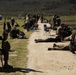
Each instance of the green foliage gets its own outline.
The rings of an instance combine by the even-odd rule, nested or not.
[[[47,15],[47,13],[52,15],[53,14],[60,14],[64,15],[65,14],[70,15],[71,14],[75,14],[76,10],[76,4],[75,6],[76,0],[0,0],[0,14],[7,15],[18,15],[20,13],[24,15],[26,13],[46,13]]]

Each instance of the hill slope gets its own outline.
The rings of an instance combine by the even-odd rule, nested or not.
[[[30,12],[35,13],[33,12],[38,13],[46,13],[53,14],[51,13],[56,14],[54,13],[63,14],[75,14],[76,10],[76,0],[0,0],[0,12],[4,13],[2,12],[8,12],[9,14],[9,12],[13,13],[11,12],[15,13],[13,12],[20,13],[25,13],[28,12],[26,13]]]

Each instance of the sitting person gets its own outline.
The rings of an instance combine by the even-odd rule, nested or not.
[[[17,38],[19,34],[19,30],[18,28],[17,30],[15,25],[11,32],[11,38]]]
[[[21,30],[18,36],[19,39],[26,39],[25,33],[22,31]]]
[[[48,32],[49,30],[47,27],[47,25],[44,25],[44,31]]]
[[[57,30],[56,34],[60,36],[62,39],[63,40],[65,39],[63,38],[70,36],[72,33],[71,29],[66,25],[64,24],[60,24],[62,25],[58,27]]]
[[[50,29],[51,28],[47,27],[46,23],[43,28],[44,28],[44,35],[47,35],[48,32],[50,35]]]
[[[34,25],[34,29],[37,30],[38,30],[38,24],[36,22]]]
[[[15,21],[15,26],[18,27],[20,27],[18,23],[16,22]]]

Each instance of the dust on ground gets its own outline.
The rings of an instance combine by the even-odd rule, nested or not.
[[[27,66],[29,73],[26,74],[29,75],[76,75],[76,54],[72,54],[70,51],[63,50],[65,51],[61,50],[54,50],[48,51],[49,46],[50,47],[53,47],[53,43],[55,42],[45,43],[35,43],[35,41],[33,40],[38,39],[45,39],[51,37],[50,35],[44,35],[45,32],[43,30],[43,25],[45,24],[49,26],[49,24],[47,23],[38,23],[39,25],[39,30],[34,32],[31,36],[29,40],[28,51],[29,49],[28,62]],[[66,42],[56,43],[58,44],[67,45],[70,43],[68,42],[64,41]],[[55,35],[55,32],[51,30],[51,34],[50,32],[51,35]]]

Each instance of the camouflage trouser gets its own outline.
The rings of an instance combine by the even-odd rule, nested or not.
[[[53,49],[55,50],[69,50],[69,46],[58,46]]]
[[[76,50],[76,46],[75,46],[71,44],[69,46],[70,51],[73,52]]]
[[[8,41],[4,41],[2,49],[2,53],[4,56],[4,61],[8,61],[9,57],[10,44]]]
[[[9,57],[9,52],[2,52],[2,54],[4,57],[4,61],[8,61]]]
[[[4,51],[6,52],[2,51],[2,49],[0,49],[1,53],[1,55],[5,56],[4,57],[4,61],[8,61],[9,57],[9,52]]]

